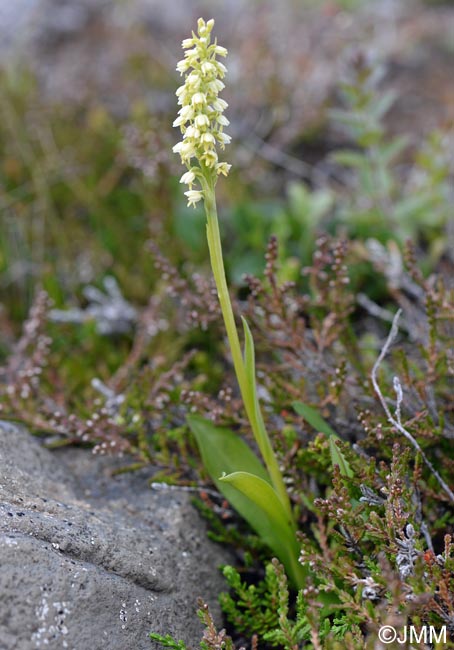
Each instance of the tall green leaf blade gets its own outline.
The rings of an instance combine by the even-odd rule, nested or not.
[[[338,435],[320,414],[317,410],[301,402],[294,402],[293,407],[297,414],[302,416],[311,426],[319,432],[323,433],[329,437],[340,439]]]
[[[253,338],[249,327],[246,320],[242,318],[245,339],[244,352],[245,386],[244,403],[253,430],[254,436],[274,487],[289,517],[292,518],[291,508],[290,503],[280,469],[267,432],[265,426],[258,398],[257,391],[255,367],[255,355]]]
[[[329,440],[331,460],[333,465],[338,465],[340,470],[341,475],[348,478],[352,478],[354,474],[349,464],[341,450],[336,443],[335,439],[330,436]]]
[[[300,550],[296,537],[296,533],[292,523],[289,519],[277,493],[271,485],[259,477],[243,471],[238,471],[224,476],[220,479],[221,483],[231,485],[254,504],[254,521],[253,525],[263,541],[267,544],[284,564],[289,575],[297,586],[304,585],[305,571],[298,561]]]
[[[246,320],[242,317],[245,341],[244,348],[244,363],[246,375],[246,387],[247,393],[245,396],[245,406],[247,411],[252,413],[253,419],[257,426],[253,426],[254,434],[262,456],[268,469],[270,468],[271,457],[273,453],[263,420],[258,399],[257,392],[255,365],[255,354],[253,338],[250,329]],[[273,479],[272,473],[271,478]]]
[[[246,320],[242,317],[245,341],[244,348],[244,360],[247,382],[247,399],[255,417],[257,417],[259,408],[256,386],[255,363],[255,355],[254,344],[252,334]],[[263,454],[262,446],[264,441],[258,439],[257,443],[258,443]]]

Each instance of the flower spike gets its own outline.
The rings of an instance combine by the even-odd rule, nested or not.
[[[182,46],[185,51],[184,58],[177,65],[177,71],[186,76],[184,83],[176,92],[180,109],[172,126],[180,128],[183,138],[172,150],[180,155],[181,160],[188,170],[181,178],[181,182],[188,185],[189,191],[184,193],[188,199],[188,205],[194,205],[204,197],[202,188],[194,187],[194,181],[200,180],[200,174],[214,173],[214,179],[220,174],[227,175],[231,166],[218,160],[217,145],[222,151],[230,141],[230,136],[224,133],[224,127],[230,124],[223,114],[228,104],[217,95],[224,89],[223,79],[227,70],[223,64],[216,60],[217,56],[224,57],[228,54],[226,48],[218,45],[216,40],[211,43],[211,34],[214,24],[214,20],[205,21],[200,17],[197,23],[197,36],[193,31],[192,38],[183,39]],[[194,159],[198,164],[198,168],[194,163]]]

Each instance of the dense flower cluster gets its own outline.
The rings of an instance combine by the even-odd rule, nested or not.
[[[185,82],[176,92],[180,108],[177,119],[173,123],[173,127],[180,127],[183,140],[173,147],[173,151],[180,154],[182,162],[188,169],[179,180],[190,188],[185,193],[188,199],[188,205],[194,205],[203,198],[203,191],[199,188],[194,188],[194,184],[206,170],[211,170],[218,174],[227,175],[231,166],[225,162],[219,162],[216,148],[218,144],[222,150],[230,141],[230,137],[222,130],[230,123],[223,114],[227,106],[227,102],[217,96],[225,86],[222,80],[227,70],[223,64],[216,60],[217,56],[225,57],[228,53],[225,48],[211,42],[211,33],[215,20],[204,21],[201,17],[198,21],[198,35],[192,34],[192,38],[184,39],[182,46],[185,50],[185,58],[178,63],[177,69],[181,74],[185,74]],[[200,165],[193,165],[193,159],[197,160]]]

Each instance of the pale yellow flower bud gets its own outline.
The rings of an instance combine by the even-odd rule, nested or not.
[[[226,57],[228,53],[227,49],[221,46],[216,45],[214,50],[215,54],[221,56]]]

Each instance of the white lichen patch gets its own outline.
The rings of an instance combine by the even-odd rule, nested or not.
[[[49,602],[50,597],[45,588],[42,588],[43,594],[41,601],[35,611],[36,617],[39,623],[39,627],[32,635],[31,639],[37,648],[47,647],[52,642],[59,641],[62,649],[69,648],[66,638],[68,634],[68,628],[66,624],[66,618],[71,613],[67,603],[63,601]]]

